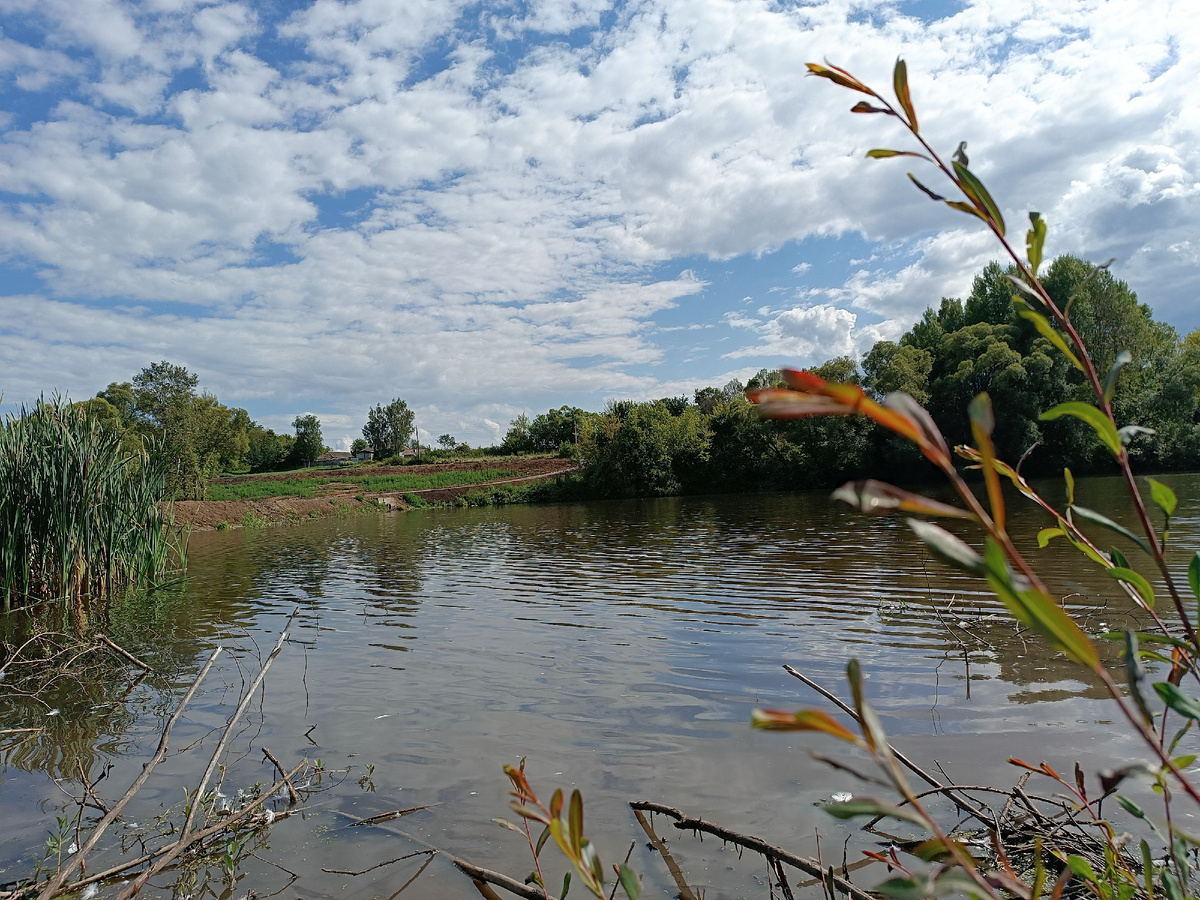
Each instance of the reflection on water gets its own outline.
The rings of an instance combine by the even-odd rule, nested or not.
[[[257,748],[268,745],[285,762],[309,755],[333,766],[372,764],[374,790],[351,788],[325,796],[319,809],[271,835],[271,845],[301,877],[306,898],[334,892],[366,897],[404,883],[402,872],[342,890],[319,867],[359,869],[392,855],[398,833],[518,875],[529,866],[520,846],[488,821],[506,810],[500,765],[526,755],[535,786],[577,785],[588,799],[589,829],[613,857],[634,838],[626,800],[656,799],[808,851],[814,826],[835,835],[846,828],[813,814],[812,802],[854,785],[801,753],[819,739],[751,732],[747,723],[753,705],[813,705],[818,699],[780,669],[785,662],[841,692],[846,658],[857,655],[869,674],[868,689],[889,730],[946,760],[990,758],[979,777],[1007,778],[1002,762],[1011,743],[1033,730],[1044,755],[1107,751],[1110,709],[1096,686],[1014,627],[998,603],[974,581],[929,561],[900,520],[865,519],[819,495],[760,495],[412,513],[390,517],[324,521],[287,529],[198,534],[192,540],[188,588],[123,620],[119,640],[155,664],[156,674],[132,689],[132,705],[114,704],[130,681],[105,685],[59,714],[55,735],[42,738],[40,755],[14,749],[3,757],[0,819],[15,824],[0,841],[0,860],[26,858],[45,835],[37,803],[55,805],[61,796],[36,770],[74,777],[52,751],[58,741],[94,775],[102,760],[115,760],[114,785],[128,783],[203,653],[217,643],[235,647],[181,730],[180,747],[222,722],[259,647],[267,649],[293,607],[302,611],[291,642],[272,668],[260,712],[246,727],[231,778],[262,780]],[[1096,629],[1136,623],[1128,602],[1060,546],[1041,551],[1028,551],[1055,590]],[[1183,564],[1200,531],[1197,489],[1190,479],[1169,479],[1181,498],[1173,535]],[[436,861],[405,896],[471,896],[471,886]],[[700,883],[753,885],[750,875],[727,876],[719,849],[680,845],[681,855],[703,869]],[[349,819],[425,803],[432,809],[404,820],[404,829],[344,830]],[[1115,516],[1116,482],[1081,482],[1079,501]],[[1016,502],[1010,530],[1031,538],[1044,523]],[[162,792],[174,804],[195,762],[177,758],[177,781]],[[7,711],[7,727],[20,727],[36,710]]]

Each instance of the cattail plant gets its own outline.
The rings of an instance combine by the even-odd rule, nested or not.
[[[121,433],[107,426],[84,405],[72,405],[56,397],[7,418],[0,432],[0,592],[5,610],[48,602],[80,604],[85,598],[104,599],[129,588],[146,588],[161,582],[168,569],[185,564],[185,539],[163,502],[166,487],[167,461],[156,448],[132,454],[123,449]]]

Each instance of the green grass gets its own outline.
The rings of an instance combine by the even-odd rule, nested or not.
[[[251,480],[230,484],[215,484],[208,487],[209,500],[256,500],[275,497],[313,498],[319,496],[321,487],[332,483],[350,485],[361,493],[404,492],[492,481],[522,476],[522,472],[503,469],[487,469],[475,471],[438,473],[430,475],[415,475],[403,474],[372,476],[368,475],[353,475],[343,472],[331,472],[328,478],[312,478],[273,480]]]

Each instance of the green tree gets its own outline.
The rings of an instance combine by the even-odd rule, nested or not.
[[[446,433],[439,436],[437,440],[438,444],[445,450],[449,450],[453,449],[457,446],[457,442],[453,435]]]
[[[247,429],[247,448],[246,461],[251,472],[273,471],[284,466],[290,457],[292,448],[295,442],[293,436],[286,434],[277,434],[272,430],[252,422]]]
[[[580,455],[586,466],[586,477],[596,492],[609,496],[658,496],[678,493],[694,482],[707,460],[710,432],[706,419],[696,407],[689,406],[681,415],[673,415],[667,405],[659,401],[644,403],[625,401],[611,404],[605,413],[586,422],[581,430]]]
[[[521,412],[511,423],[500,446],[502,453],[515,454],[531,452],[534,448],[531,432],[531,422],[527,414]]]
[[[362,431],[363,437],[372,448],[377,459],[387,458],[400,452],[411,441],[415,416],[403,399],[395,398],[386,406],[379,404],[368,412],[368,420]]]
[[[291,459],[294,464],[300,466],[312,466],[325,450],[322,439],[320,421],[315,415],[308,414],[301,416],[297,416],[292,423],[296,433],[291,455]]]

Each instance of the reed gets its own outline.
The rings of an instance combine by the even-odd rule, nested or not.
[[[168,463],[157,447],[132,454],[123,449],[120,432],[103,424],[91,410],[56,397],[7,417],[0,431],[0,592],[5,610],[46,602],[79,603],[85,598],[103,599],[125,589],[150,587],[161,582],[168,569],[185,565],[185,539],[163,502],[166,491]]]

